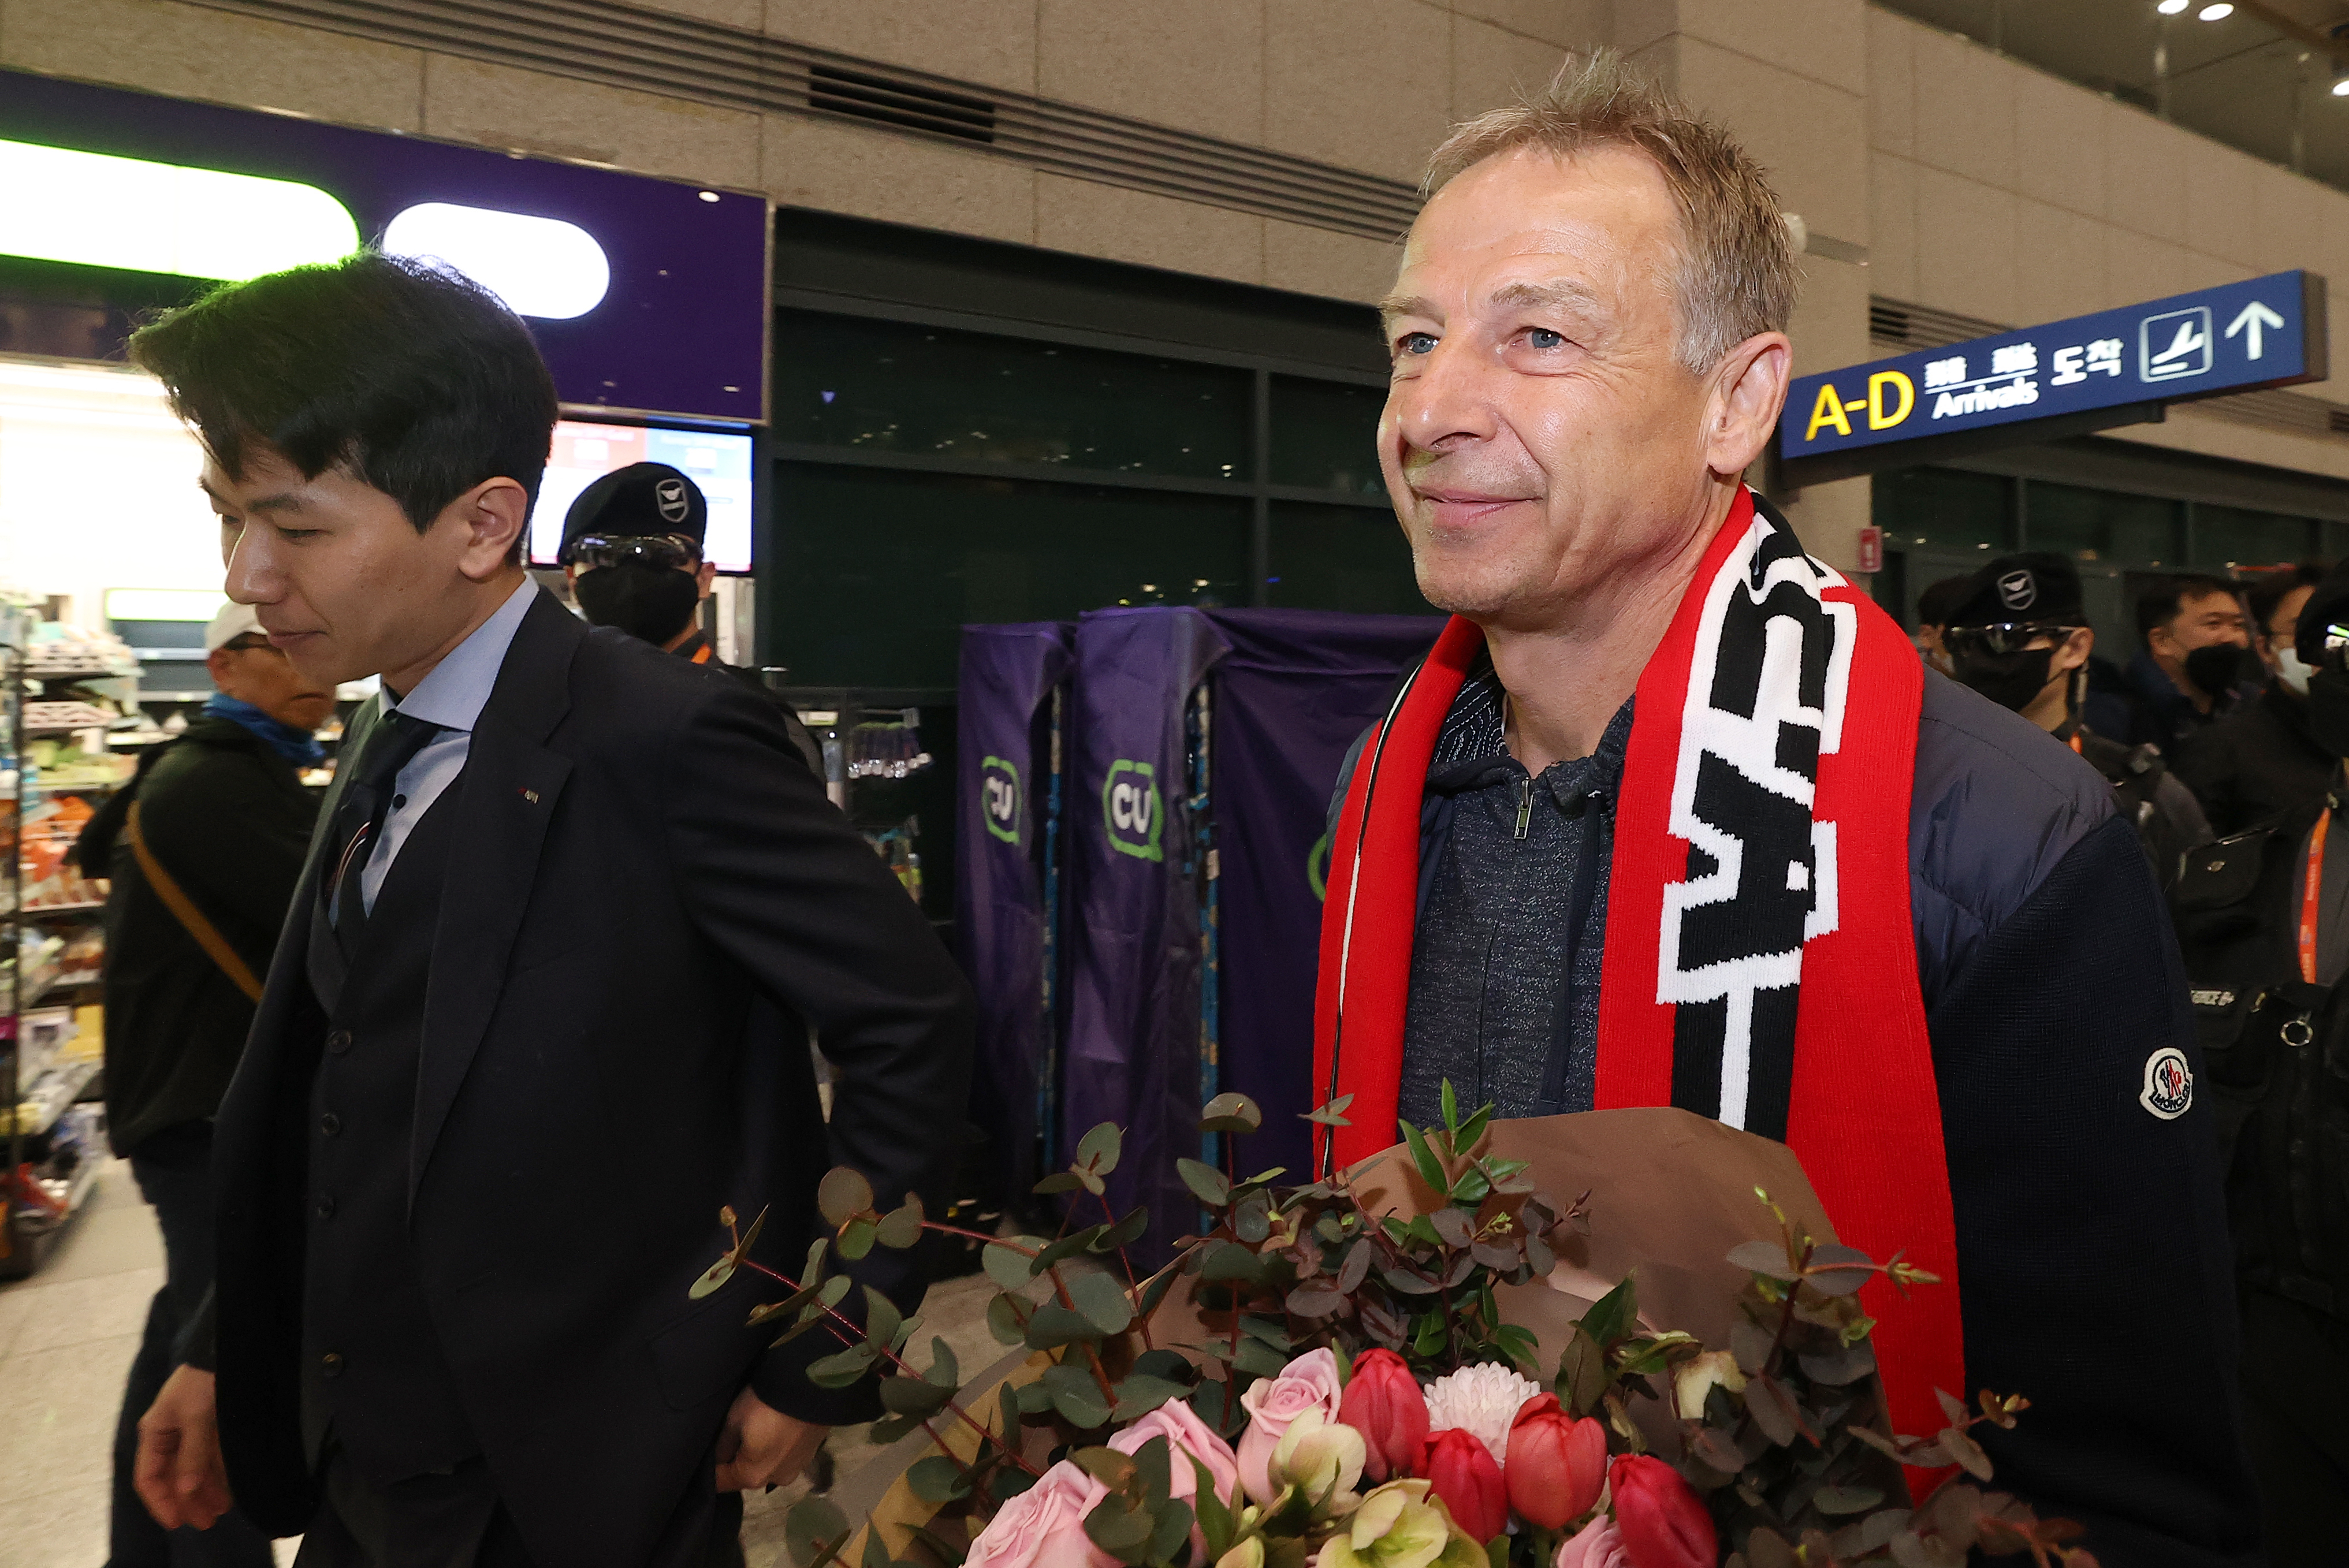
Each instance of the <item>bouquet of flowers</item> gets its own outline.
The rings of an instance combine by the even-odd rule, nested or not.
[[[1487,1109],[1463,1117],[1447,1084],[1442,1128],[1404,1127],[1400,1147],[1328,1181],[1278,1186],[1283,1170],[1240,1176],[1234,1144],[1262,1122],[1253,1103],[1228,1094],[1207,1106],[1202,1131],[1222,1136],[1223,1163],[1179,1162],[1205,1222],[1166,1269],[1143,1279],[1124,1261],[1144,1219],[1110,1211],[1104,1181],[1122,1153],[1118,1129],[1098,1126],[1038,1191],[1072,1199],[1057,1235],[988,1237],[927,1219],[916,1202],[882,1214],[860,1175],[835,1169],[819,1192],[827,1224],[796,1281],[750,1258],[759,1225],[742,1232],[694,1289],[706,1295],[744,1270],[771,1276],[792,1293],[750,1313],[789,1337],[825,1330],[843,1345],[810,1374],[830,1387],[878,1374],[885,1416],[874,1438],[923,1448],[860,1520],[822,1496],[793,1508],[788,1535],[803,1568],[1819,1568],[1862,1563],[1959,1568],[1971,1553],[2095,1568],[2078,1527],[1985,1487],[1992,1470],[1972,1429],[2013,1426],[2028,1401],[1983,1392],[1972,1408],[1944,1393],[1948,1427],[1926,1439],[1889,1432],[1858,1288],[1880,1274],[1902,1291],[1936,1282],[1897,1256],[1882,1264],[1835,1242],[1788,1151],[1675,1110],[1493,1124]],[[1658,1264],[1687,1321],[1711,1324],[1716,1344],[1643,1318],[1635,1270],[1611,1284],[1578,1263],[1595,1208],[1590,1191],[1564,1203],[1538,1190],[1538,1160],[1501,1154],[1512,1130],[1609,1118],[1682,1119],[1708,1140],[1736,1140],[1777,1160],[1779,1202],[1757,1186],[1714,1304],[1691,1292],[1707,1272]],[[978,1242],[997,1295],[988,1319],[1012,1354],[968,1386],[943,1339],[922,1368],[907,1360],[919,1325],[868,1289],[861,1325],[841,1310],[852,1284],[829,1264],[915,1243],[930,1231]],[[1343,1126],[1343,1099],[1309,1119]]]

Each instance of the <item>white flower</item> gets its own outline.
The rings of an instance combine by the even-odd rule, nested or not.
[[[1504,1463],[1511,1425],[1523,1404],[1543,1392],[1538,1385],[1505,1365],[1490,1363],[1464,1367],[1435,1380],[1425,1392],[1430,1432],[1454,1428],[1468,1431],[1485,1444],[1496,1464]]]

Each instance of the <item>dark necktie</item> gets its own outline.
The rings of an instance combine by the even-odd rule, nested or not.
[[[323,866],[310,946],[310,977],[322,1003],[332,1012],[367,917],[362,892],[364,868],[371,858],[393,800],[398,775],[443,727],[393,710],[383,714],[367,736],[337,804],[326,846],[332,858]]]

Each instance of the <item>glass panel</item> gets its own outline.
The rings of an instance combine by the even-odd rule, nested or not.
[[[1122,603],[1247,603],[1250,511],[1246,501],[1094,487],[778,463],[771,572],[762,567],[761,583],[771,582],[772,658],[790,668],[792,685],[951,686],[957,683],[957,628],[964,624],[1072,617],[1081,611]]]
[[[1388,394],[1384,387],[1362,387],[1275,376],[1271,380],[1271,429],[1270,480],[1275,484],[1304,486],[1361,495],[1384,496],[1385,489],[1379,467],[1375,430]]]
[[[1278,606],[1360,612],[1428,614],[1437,613],[1418,592],[1409,545],[1392,511],[1304,503],[1276,503],[1272,509],[1270,602]]]
[[[1887,549],[1925,547],[1996,552],[2011,549],[2011,480],[1998,476],[1937,469],[1913,469],[1877,474],[1872,482],[1872,522],[1884,530]]]
[[[2194,562],[2198,565],[2224,567],[2287,564],[2304,559],[2311,551],[2313,530],[2309,520],[2251,510],[2198,503],[2194,510]]]
[[[2106,561],[2175,568],[2182,559],[2177,537],[2182,519],[2179,505],[2172,500],[2033,480],[2029,483],[2027,535],[2031,549],[2074,555],[2085,562]]]
[[[1252,376],[1245,371],[1182,361],[814,313],[779,310],[776,316],[774,431],[778,439],[878,451],[1245,481],[1251,478]]]

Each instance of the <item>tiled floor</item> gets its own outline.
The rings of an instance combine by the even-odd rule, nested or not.
[[[161,1277],[160,1238],[125,1164],[112,1162],[57,1253],[30,1279],[0,1286],[0,1568],[100,1568],[106,1560],[111,1440],[128,1368],[135,1354],[148,1304]],[[983,1275],[936,1285],[926,1304],[917,1364],[926,1363],[930,1335],[945,1336],[967,1372],[989,1365],[1000,1353],[984,1324],[984,1308],[993,1291]],[[783,1561],[783,1513],[805,1490],[802,1484],[747,1499],[743,1540],[750,1568],[771,1568]],[[844,1478],[874,1455],[859,1428],[836,1432],[831,1440],[837,1473]],[[279,1562],[290,1564],[295,1542],[280,1542]]]

